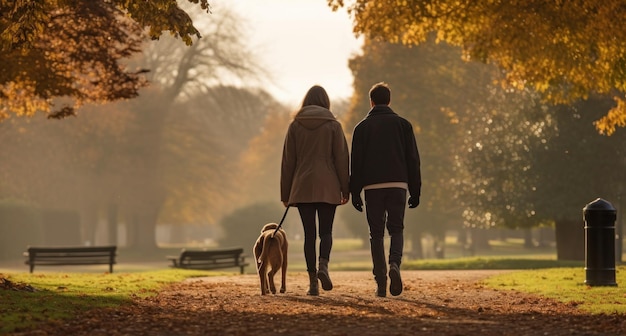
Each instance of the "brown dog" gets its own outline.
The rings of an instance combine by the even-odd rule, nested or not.
[[[259,237],[254,246],[254,254],[256,262],[257,270],[260,279],[261,295],[265,295],[269,293],[276,294],[276,289],[274,281],[274,275],[280,270],[282,270],[282,279],[280,293],[286,292],[286,281],[288,244],[285,232],[282,228],[275,233],[278,224],[274,223],[267,223],[263,228]]]

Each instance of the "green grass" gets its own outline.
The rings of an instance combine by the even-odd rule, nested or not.
[[[626,314],[626,289],[622,286],[626,286],[626,266],[619,266],[616,271],[616,281],[619,286],[589,286],[584,283],[586,275],[584,268],[553,268],[549,269],[516,271],[491,277],[483,282],[493,288],[531,293],[554,299],[562,302],[575,304],[578,308],[593,314]]]
[[[208,272],[180,270],[165,270],[136,273],[102,274],[88,273],[51,273],[39,274],[21,273],[0,275],[16,284],[29,285],[35,288],[35,292],[7,290],[0,289],[0,333],[16,331],[49,321],[69,318],[84,310],[97,308],[114,307],[130,303],[133,296],[147,296],[156,294],[160,288],[166,284],[197,276],[207,276]]]

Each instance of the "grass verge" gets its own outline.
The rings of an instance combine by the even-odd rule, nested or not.
[[[535,258],[495,257],[467,257],[469,258],[446,259],[420,260],[409,260],[402,263],[402,268],[410,270],[447,270],[451,269],[460,270],[482,270],[487,269],[491,270],[506,269],[537,269],[567,267],[584,267],[584,262],[580,261],[562,261],[546,258],[539,257]]]
[[[199,276],[207,276],[208,272],[181,270],[168,270],[134,273],[104,274],[82,273],[56,273],[34,274],[27,273],[7,274],[0,274],[0,279],[6,279],[16,286],[6,289],[0,288],[0,334],[28,329],[45,322],[70,318],[85,310],[99,308],[113,307],[130,303],[134,296],[147,296],[156,294],[160,288],[169,283],[181,281],[187,278]],[[29,291],[25,285],[32,287],[36,291]]]
[[[620,287],[626,285],[626,266],[621,266],[616,269],[616,281],[618,286],[590,286],[584,283],[586,276],[584,268],[553,268],[549,269],[516,271],[495,276],[483,281],[486,285],[496,289],[512,290],[539,295],[574,305],[583,310],[592,314],[626,314],[626,288]]]

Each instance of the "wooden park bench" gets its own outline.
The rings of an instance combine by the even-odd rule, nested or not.
[[[191,269],[210,270],[228,268],[239,267],[242,275],[244,272],[244,268],[249,265],[245,261],[245,257],[243,254],[243,248],[230,248],[228,249],[215,249],[211,250],[207,249],[199,250],[189,250],[183,249],[179,256],[167,256],[167,259],[172,261],[171,267],[187,269]]]
[[[110,273],[113,273],[113,266],[116,262],[116,246],[78,246],[74,247],[70,246],[66,247],[35,247],[29,246],[24,255],[27,259],[24,263],[30,266],[30,272],[33,272],[35,265],[43,266],[64,265],[85,265],[108,264]]]

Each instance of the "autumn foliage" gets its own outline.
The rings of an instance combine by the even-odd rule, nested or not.
[[[602,133],[611,134],[617,126],[626,126],[626,109],[624,103],[626,88],[626,31],[621,23],[626,15],[626,7],[618,0],[568,1],[523,0],[506,2],[483,0],[443,0],[431,1],[409,0],[359,0],[349,3],[348,10],[354,19],[354,32],[378,39],[412,45],[422,44],[433,33],[437,39],[463,48],[464,58],[498,65],[505,72],[506,80],[503,84],[513,88],[532,88],[542,93],[547,101],[555,103],[569,103],[578,99],[585,99],[592,94],[613,95],[618,102],[608,115],[596,122],[597,127]],[[329,0],[328,5],[335,9],[345,5],[343,0]]]
[[[123,61],[141,50],[141,44],[145,37],[144,28],[149,27],[147,35],[156,40],[165,30],[180,38],[188,45],[192,43],[191,37],[200,36],[187,13],[177,6],[175,1],[160,0],[154,1],[128,0],[100,1],[42,0],[28,1],[0,0],[0,51],[0,121],[11,114],[29,116],[39,111],[49,113],[49,118],[61,118],[74,114],[74,109],[86,103],[106,102],[135,97],[146,81],[140,76],[144,69],[130,69],[124,66]],[[191,0],[207,12],[210,8],[207,0]]]

